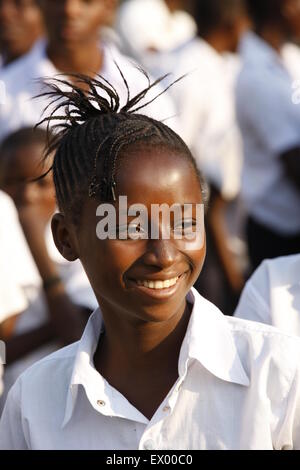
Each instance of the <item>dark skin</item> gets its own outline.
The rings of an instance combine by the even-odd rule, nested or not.
[[[242,10],[232,15],[232,19],[226,23],[215,24],[215,26],[208,31],[205,35],[201,36],[207,42],[219,53],[222,54],[226,52],[230,52],[235,53],[238,48],[239,41],[244,32],[248,30],[250,26],[250,21],[248,16],[245,10]]]
[[[48,44],[47,53],[49,58],[58,70],[65,73],[71,72],[89,75],[92,73],[98,73],[102,66],[103,59],[99,36],[99,30],[102,26],[107,24],[113,13],[116,6],[116,0],[39,0],[39,4],[44,18],[48,39]]]
[[[174,239],[166,240],[99,240],[96,235],[96,209],[99,203],[93,199],[87,199],[84,203],[80,225],[75,227],[66,215],[60,214],[54,216],[52,223],[53,234],[57,246],[64,257],[69,260],[79,258],[83,264],[101,308],[105,325],[105,335],[98,345],[94,358],[96,369],[140,411],[149,419],[151,418],[178,378],[178,361],[181,345],[185,335],[191,311],[186,299],[186,295],[200,274],[205,256],[205,237],[192,251]],[[186,159],[167,150],[150,149],[126,154],[117,177],[117,195],[128,195],[128,205],[135,203],[145,204],[150,215],[150,204],[160,204],[189,203],[198,204],[202,202],[201,188],[193,168]],[[148,288],[138,286],[137,280],[166,280],[180,275],[176,285],[165,293],[156,293]]]
[[[14,150],[1,157],[1,188],[12,197],[18,210],[19,220],[29,247],[37,268],[43,281],[59,276],[56,265],[49,256],[45,240],[45,230],[56,208],[52,178],[51,173],[38,182],[27,182],[41,175],[49,167],[43,167],[40,162],[44,144],[32,144]],[[49,322],[33,332],[26,333],[15,338],[12,338],[17,315],[3,324],[0,333],[7,342],[7,364],[16,360],[53,339],[57,340],[63,344],[68,344],[79,339],[85,326],[89,311],[72,303],[61,280],[44,292],[49,313]]]
[[[28,52],[36,41],[43,33],[43,24],[40,11],[35,0],[0,0],[0,50],[4,58],[4,65],[8,65],[12,62]]]

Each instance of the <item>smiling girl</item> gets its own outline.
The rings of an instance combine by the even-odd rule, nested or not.
[[[4,449],[266,449],[300,448],[300,341],[267,326],[223,316],[217,308],[202,297],[192,287],[201,272],[205,256],[205,239],[203,219],[198,224],[196,207],[205,203],[205,188],[190,151],[178,135],[164,124],[133,111],[140,110],[139,101],[155,84],[132,100],[128,89],[128,104],[120,111],[118,93],[109,83],[99,78],[78,77],[78,82],[84,81],[91,90],[86,97],[78,86],[69,84],[71,91],[61,91],[58,83],[53,86],[50,97],[59,101],[56,112],[63,106],[67,115],[61,118],[61,131],[50,145],[49,154],[56,149],[53,170],[59,213],[53,217],[52,229],[55,242],[61,254],[70,262],[80,258],[100,306],[90,318],[81,340],[35,364],[18,379],[9,395],[0,426],[0,447]],[[190,205],[193,209],[180,228],[174,218],[158,218],[159,237],[144,236],[144,227],[129,217],[127,226],[116,226],[117,237],[100,240],[97,235],[98,209],[100,204],[111,204],[118,213],[119,196],[126,196],[130,206],[138,204],[146,208],[150,218],[153,205],[180,206]],[[119,234],[130,229],[131,222],[140,236],[123,238]],[[57,118],[57,112],[47,118],[50,122]],[[171,236],[163,237],[167,225]]]

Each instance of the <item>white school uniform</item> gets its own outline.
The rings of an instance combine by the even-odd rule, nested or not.
[[[242,192],[248,213],[257,221],[277,233],[287,236],[292,236],[300,233],[300,193],[287,177],[280,157],[282,153],[300,145],[300,106],[295,105],[292,100],[293,92],[292,86],[294,79],[291,65],[286,67],[284,60],[290,63],[287,58],[282,57],[268,44],[252,32],[248,32],[241,40],[240,51],[243,61],[243,67],[237,82],[236,97],[237,117],[243,138],[244,150],[244,163],[242,181]]]
[[[285,43],[281,50],[281,56],[283,60],[285,66],[288,70],[291,77],[295,80],[300,80],[300,47],[297,45],[293,43],[288,42],[286,43]]]
[[[14,315],[21,312],[27,308],[28,304],[26,297],[20,286],[20,282],[25,273],[22,270],[23,261],[28,257],[28,249],[24,241],[24,237],[19,225],[17,212],[11,198],[2,191],[0,191],[0,285],[0,324],[10,316]],[[28,277],[32,276],[31,266],[28,266]]]
[[[235,116],[234,95],[234,86],[237,73],[239,69],[239,63],[237,58],[230,61],[228,56],[222,56],[205,41],[198,38],[191,42],[181,55],[175,71],[177,78],[187,73],[188,75],[171,89],[178,112],[183,138],[191,149],[199,167],[207,178],[219,189],[225,199],[233,199],[238,195],[240,188],[242,157],[241,139]]]
[[[50,103],[48,98],[33,99],[48,88],[40,81],[45,78],[53,78],[60,73],[48,58],[46,52],[47,44],[45,40],[39,40],[30,52],[16,61],[7,69],[0,72],[0,81],[4,82],[6,90],[6,98],[4,103],[0,105],[0,140],[12,132],[22,127],[35,125],[40,121],[45,108]],[[132,61],[121,54],[113,44],[104,44],[102,48],[103,52],[103,63],[100,74],[114,86],[120,95],[121,107],[127,103],[127,90],[115,63],[117,63],[129,84],[131,98],[148,86],[147,80]],[[166,124],[178,130],[173,103],[168,94],[164,94],[140,112],[160,120],[166,120]],[[162,91],[161,87],[157,86],[141,101],[140,105],[149,101]]]
[[[91,317],[80,341],[53,354],[34,365],[20,377],[10,392],[0,424],[0,449],[35,449],[177,450],[218,449],[300,449],[300,338],[287,335],[269,326],[223,316],[219,310],[192,289],[187,298],[193,305],[193,310],[181,349],[178,364],[178,379],[150,421],[99,374],[94,367],[93,357],[102,327],[102,322],[99,308]]]
[[[20,286],[15,282],[16,274],[15,276],[14,265],[16,260],[20,261],[19,255],[23,256],[20,250],[20,234],[15,229],[15,223],[17,216],[13,202],[4,192],[0,191],[0,215],[1,219],[0,230],[0,324],[12,316],[18,314],[26,309],[28,305],[26,297]],[[3,372],[3,364],[5,357],[0,355],[0,396],[3,391],[3,384],[2,380]],[[13,250],[14,259],[7,253],[7,246],[8,242],[13,245],[17,244],[17,252]],[[4,217],[6,224],[1,223]],[[1,350],[0,352],[4,354],[6,352]]]
[[[247,283],[244,289],[239,303],[234,315],[239,318],[261,322],[279,328],[286,333],[300,336],[300,255],[293,255],[291,256],[278,258],[274,260],[267,260],[262,263]]]

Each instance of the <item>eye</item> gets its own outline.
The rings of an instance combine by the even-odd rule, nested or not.
[[[186,235],[193,234],[191,233],[196,233],[197,229],[197,224],[195,220],[191,219],[187,220],[184,220],[180,223],[177,225],[175,225],[173,230],[175,235],[184,237]]]
[[[124,239],[128,239],[135,240],[143,238],[145,238],[146,231],[144,229],[140,224],[131,224],[127,225],[119,226],[117,228],[117,238]]]

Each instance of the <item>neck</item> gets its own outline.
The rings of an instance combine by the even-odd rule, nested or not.
[[[204,38],[206,42],[220,54],[224,53],[228,50],[228,46],[226,40],[225,42],[224,35],[221,33],[216,32],[209,34]]]
[[[105,326],[105,335],[96,352],[95,357],[95,364],[97,369],[107,378],[113,378],[118,377],[122,382],[122,377],[128,379],[128,377],[149,377],[149,370],[153,370],[157,374],[165,374],[171,369],[177,373],[179,352],[185,335],[190,316],[190,309],[185,301],[178,311],[169,321],[163,322],[144,322],[138,321],[126,322],[122,319],[122,315],[116,316],[111,312],[101,303],[102,310]]]
[[[283,31],[278,28],[274,26],[270,25],[271,26],[266,26],[259,34],[272,48],[276,50],[279,54],[283,45],[286,40],[286,36]]]
[[[64,73],[72,72],[73,73],[79,73],[89,75],[92,73],[97,73],[101,70],[103,63],[103,53],[98,40],[93,40],[88,43],[72,45],[61,45],[53,44],[50,40],[47,50],[47,56],[58,70]]]

